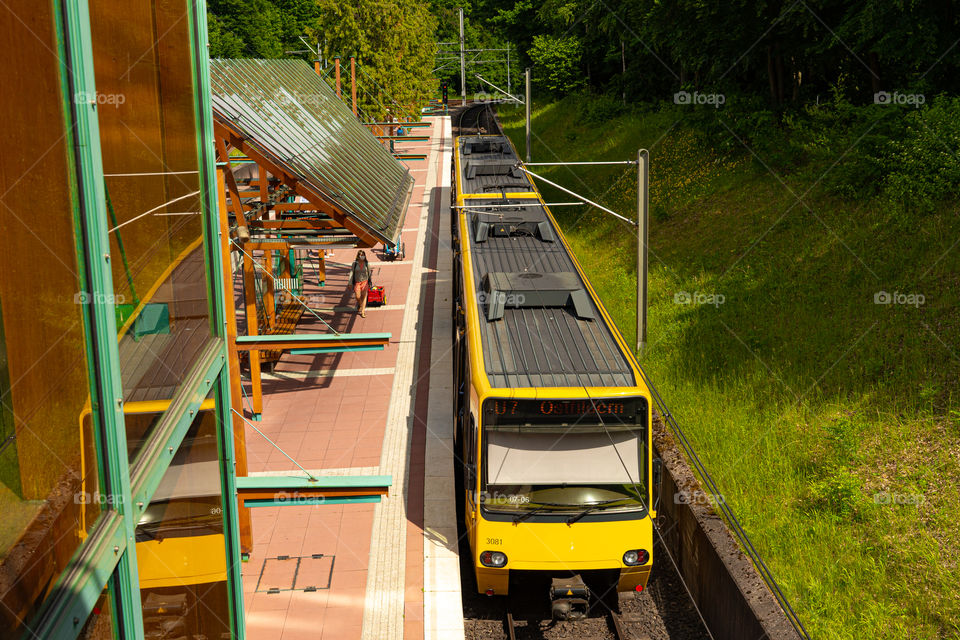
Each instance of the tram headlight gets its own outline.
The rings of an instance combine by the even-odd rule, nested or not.
[[[507,562],[507,557],[504,553],[497,551],[488,551],[481,552],[480,557],[480,561],[484,566],[489,567],[500,568],[505,566]]]
[[[634,566],[646,564],[649,559],[649,553],[643,549],[637,550],[630,550],[624,553],[623,558],[623,562],[628,566]]]

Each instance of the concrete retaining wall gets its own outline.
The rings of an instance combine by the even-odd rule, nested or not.
[[[662,480],[660,485],[657,526],[715,640],[799,640],[799,637],[748,557],[743,553],[712,505],[713,498],[703,492],[676,444],[660,422],[654,424],[654,453],[663,460]]]

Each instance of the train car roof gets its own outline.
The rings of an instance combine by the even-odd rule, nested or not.
[[[485,370],[492,387],[628,387],[637,385],[634,370],[600,311],[560,238],[558,229],[540,202],[527,199],[472,199],[465,210],[473,281],[478,296],[479,326]]]
[[[524,172],[515,167],[519,159],[506,136],[484,136],[459,136],[457,152],[460,159],[460,183],[462,194],[469,195],[481,194],[500,195],[506,192],[535,192],[534,186]]]

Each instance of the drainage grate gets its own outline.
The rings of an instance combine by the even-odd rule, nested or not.
[[[281,555],[264,559],[255,591],[259,593],[276,594],[285,591],[296,591],[313,592],[330,589],[335,555],[313,554],[308,556],[297,556]]]

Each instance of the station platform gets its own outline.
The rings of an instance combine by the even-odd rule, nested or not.
[[[426,154],[428,159],[405,161],[416,181],[402,233],[407,256],[391,263],[377,249],[367,250],[374,284],[386,286],[386,305],[368,308],[364,319],[352,311],[355,302],[346,282],[355,252],[340,250],[327,255],[326,284],[321,288],[309,264],[304,268],[304,299],[337,331],[392,333],[391,341],[384,350],[312,355],[284,354],[271,373],[263,373],[263,420],[246,428],[249,475],[305,475],[283,452],[314,475],[392,475],[392,486],[381,502],[254,507],[252,511],[253,551],[242,567],[247,638],[251,640],[349,639],[406,640],[463,638],[463,627],[454,494],[452,412],[452,290],[449,212],[452,138],[450,117],[433,117],[427,142],[402,142],[403,153]],[[310,333],[329,331],[312,314],[304,314],[296,331]]]

